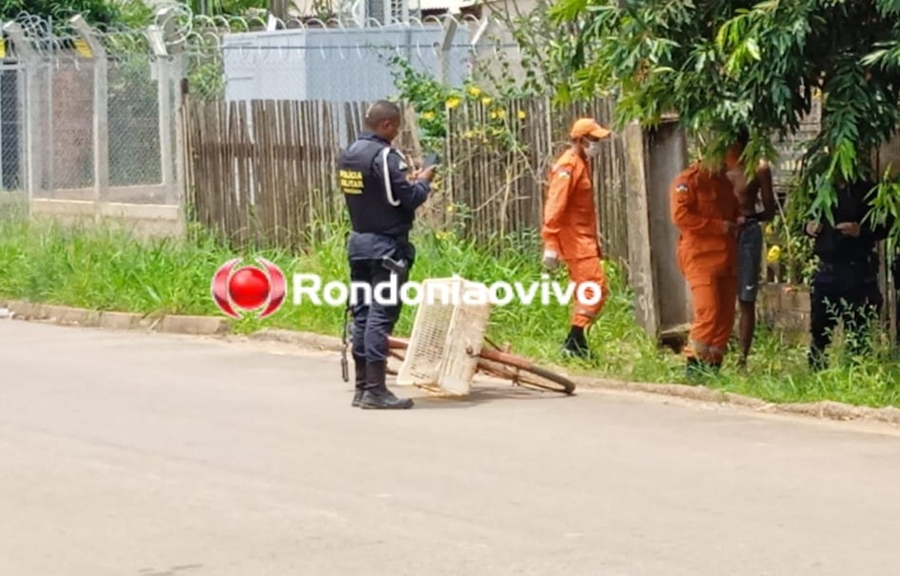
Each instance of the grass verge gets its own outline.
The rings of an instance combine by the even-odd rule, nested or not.
[[[209,236],[198,234],[190,241],[163,240],[141,241],[116,226],[63,226],[55,223],[7,217],[0,220],[0,293],[3,297],[93,309],[145,313],[220,315],[210,296],[210,277],[228,258],[262,256],[278,264],[289,277],[296,272],[317,273],[325,280],[347,281],[344,228],[335,228],[332,238],[299,255],[268,249],[237,254]],[[569,309],[556,303],[549,306],[512,304],[494,309],[488,335],[495,342],[511,342],[515,351],[541,361],[568,366],[571,370],[595,376],[654,383],[685,383],[682,358],[658,347],[634,322],[632,293],[627,286],[623,269],[606,263],[611,292],[600,321],[589,335],[597,359],[590,362],[561,360],[557,352],[568,329]],[[701,381],[707,386],[776,402],[801,402],[827,400],[872,406],[900,405],[900,370],[890,350],[880,348],[874,357],[848,363],[837,340],[830,369],[811,375],[806,366],[805,348],[791,343],[784,335],[759,328],[748,372],[738,373],[731,357],[721,373]],[[533,238],[508,239],[500,257],[491,256],[490,247],[460,240],[451,233],[420,230],[415,238],[418,254],[412,275],[413,280],[456,275],[482,282],[542,280],[537,239]],[[266,327],[340,335],[343,315],[342,308],[287,301],[275,316],[261,321],[246,318],[233,324],[235,331],[244,333]],[[395,333],[408,336],[415,310],[406,306]],[[565,280],[562,271],[553,278]]]

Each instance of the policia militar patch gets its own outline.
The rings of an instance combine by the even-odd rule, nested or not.
[[[349,170],[343,169],[339,171],[339,184],[345,194],[362,194],[364,185],[363,182],[363,176],[361,172],[354,170]]]

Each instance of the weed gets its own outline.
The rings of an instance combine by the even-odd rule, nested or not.
[[[332,235],[297,255],[273,249],[236,254],[207,234],[193,233],[191,240],[138,240],[125,229],[110,226],[66,226],[8,216],[0,221],[0,296],[101,310],[153,313],[220,315],[210,296],[210,281],[217,268],[230,258],[262,256],[278,264],[289,278],[295,273],[316,273],[325,281],[348,281],[349,270],[345,258],[346,225],[332,228]],[[565,365],[570,371],[630,381],[688,383],[682,358],[660,347],[639,328],[634,320],[633,297],[622,268],[605,262],[610,292],[599,322],[587,333],[595,354],[591,361],[563,360],[558,353],[569,326],[569,307],[554,303],[545,307],[537,301],[529,305],[514,302],[494,309],[487,337],[498,343],[510,342],[515,351],[547,364]],[[720,373],[701,380],[708,386],[778,402],[833,400],[862,405],[900,405],[897,388],[900,372],[890,349],[877,346],[871,358],[848,358],[840,337],[835,340],[830,368],[814,375],[807,367],[806,348],[788,341],[785,335],[759,327],[747,370],[741,373],[735,365],[736,355],[731,355]],[[472,281],[541,281],[540,250],[535,237],[498,238],[484,245],[459,239],[453,233],[421,230],[414,235],[417,253],[412,280],[459,275]],[[289,300],[273,317],[260,321],[248,317],[234,323],[234,331],[247,333],[267,326],[340,335],[344,309],[305,301],[296,306]],[[405,306],[395,333],[408,336],[412,326],[414,308]],[[559,271],[551,279],[564,280],[564,272]]]

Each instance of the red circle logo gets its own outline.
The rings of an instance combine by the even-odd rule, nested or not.
[[[222,312],[234,318],[242,318],[235,308],[245,311],[262,309],[255,317],[264,318],[276,312],[283,303],[286,295],[286,283],[284,274],[274,263],[262,258],[256,259],[263,267],[247,266],[234,270],[241,259],[237,258],[225,263],[217,270],[212,279],[211,290],[213,299]]]

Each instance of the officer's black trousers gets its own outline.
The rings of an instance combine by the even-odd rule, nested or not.
[[[351,282],[369,284],[368,294],[357,289],[355,301],[351,292],[351,310],[353,317],[353,331],[352,344],[354,356],[364,356],[367,362],[386,361],[388,354],[388,340],[401,313],[400,289],[408,279],[409,269],[400,275],[393,273],[385,267],[381,260],[350,260]],[[382,283],[388,284],[393,280],[397,288],[392,291],[385,288],[380,292],[384,298],[395,296],[397,301],[387,304],[380,303],[376,297],[376,287]]]
[[[826,363],[824,351],[831,342],[832,332],[839,320],[843,321],[848,350],[853,355],[864,354],[868,349],[868,328],[871,322],[876,322],[883,302],[875,277],[869,275],[863,276],[857,271],[849,269],[836,271],[819,271],[813,281],[810,294],[811,305],[809,365],[816,369],[824,368]]]

